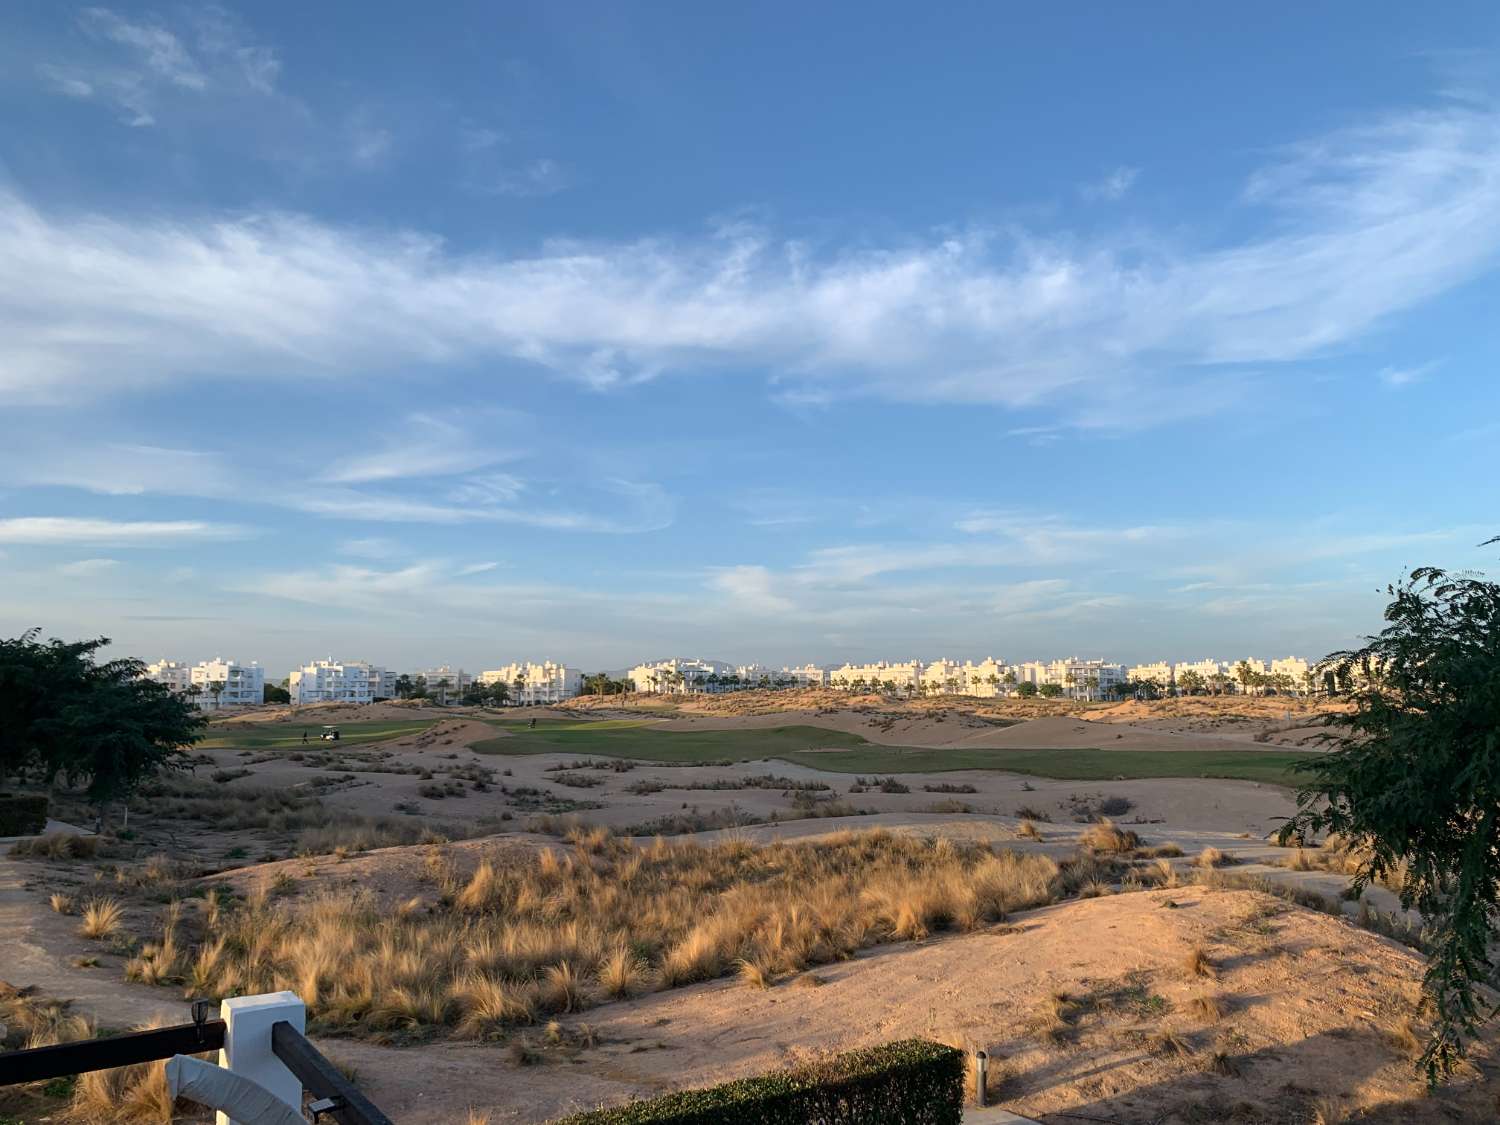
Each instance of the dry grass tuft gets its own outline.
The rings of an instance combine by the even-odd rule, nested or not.
[[[1189,1003],[1189,1011],[1204,1023],[1216,1023],[1223,1019],[1227,1013],[1228,1009],[1227,1002],[1219,995],[1200,995],[1192,999]]]
[[[61,893],[53,893],[49,899],[49,905],[57,913],[66,915],[73,914],[76,909],[76,904],[72,896]]]
[[[1145,1045],[1150,1054],[1163,1057],[1182,1057],[1191,1055],[1193,1050],[1189,1042],[1171,1030],[1161,1029],[1147,1037]]]
[[[1201,946],[1194,946],[1185,955],[1182,962],[1184,971],[1190,976],[1204,978],[1211,978],[1217,975],[1217,970],[1209,956],[1208,952]]]
[[[1130,853],[1139,847],[1141,842],[1138,834],[1133,831],[1120,828],[1108,819],[1103,819],[1080,834],[1079,843],[1081,847],[1095,853],[1120,855]]]
[[[650,986],[650,972],[644,962],[629,949],[620,948],[607,955],[598,968],[597,977],[600,989],[605,996],[612,999],[627,998],[647,990]]]
[[[1071,1021],[1079,1009],[1079,1003],[1065,990],[1054,990],[1041,1002],[1033,1027],[1037,1035],[1048,1043],[1059,1045],[1066,1042],[1072,1030]]]
[[[769,989],[774,982],[774,972],[762,963],[743,958],[736,960],[737,972],[739,979],[745,986],[762,990]]]
[[[1222,866],[1232,865],[1235,861],[1232,856],[1228,855],[1216,847],[1206,846],[1193,861],[1194,865],[1205,870],[1212,870]]]
[[[1422,1040],[1411,1020],[1404,1018],[1384,1028],[1381,1034],[1387,1044],[1403,1056],[1414,1059],[1421,1054],[1423,1047]]]
[[[1017,829],[1017,833],[1020,838],[1041,841],[1044,837],[1037,825],[1033,820],[1027,819],[1021,822]]]
[[[120,931],[124,918],[124,912],[121,903],[116,899],[104,897],[94,897],[86,903],[82,913],[82,921],[78,931],[82,937],[93,939],[105,939]]]
[[[100,853],[101,838],[93,835],[85,836],[69,833],[56,832],[20,840],[11,846],[9,855],[20,857],[54,859],[72,859],[93,858]]]
[[[1209,1057],[1206,1063],[1206,1069],[1215,1074],[1222,1077],[1236,1077],[1241,1073],[1240,1068],[1232,1056],[1221,1050],[1215,1050]]]
[[[1071,886],[1055,860],[967,842],[934,841],[877,831],[837,833],[815,841],[757,846],[744,840],[707,844],[659,840],[644,846],[604,833],[579,831],[573,847],[553,847],[528,860],[510,851],[476,858],[434,847],[424,858],[429,891],[407,909],[381,905],[373,895],[350,890],[282,896],[260,884],[242,902],[214,893],[191,908],[170,907],[159,939],[142,946],[127,968],[130,977],[160,983],[181,980],[189,994],[211,998],[292,988],[304,998],[314,1028],[381,1037],[394,1030],[442,1031],[480,1040],[595,1003],[738,973],[750,983],[794,976],[801,987],[818,982],[805,971],[882,942],[994,927],[1011,912],[1054,902]],[[119,929],[118,904],[99,903],[98,933]],[[1112,863],[1093,859],[1076,869],[1084,879]]]

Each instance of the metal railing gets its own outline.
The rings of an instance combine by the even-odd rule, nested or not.
[[[208,1019],[209,1002],[196,1000],[192,1007],[193,1022],[176,1026],[8,1052],[0,1052],[0,1087],[39,1081],[220,1050],[219,1064],[234,1074],[237,1068],[229,1062],[238,1048],[243,1053],[266,1033],[263,1025],[250,1022],[237,1032],[233,1019]],[[301,1111],[301,1090],[312,1097],[306,1108],[315,1123],[326,1118],[341,1125],[394,1125],[388,1118],[307,1039],[297,1025],[279,1018],[269,1028],[269,1051],[284,1069],[275,1081],[286,1080],[277,1095],[300,1103],[291,1108]],[[276,1000],[284,996],[299,1025],[302,1019],[302,1003],[289,993],[257,999]],[[267,1081],[264,1065],[249,1077]],[[262,1037],[257,1052],[263,1054],[267,1045]]]

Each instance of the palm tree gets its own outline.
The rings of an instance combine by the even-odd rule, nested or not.
[[[405,699],[411,695],[413,684],[412,677],[408,674],[400,674],[395,681],[395,691],[398,698]]]
[[[1087,676],[1085,683],[1088,701],[1094,701],[1099,685],[1099,680],[1097,675],[1091,674]]]
[[[197,683],[192,683],[189,687],[185,689],[185,694],[192,697],[194,705],[198,705],[198,701],[203,693],[203,689],[201,685]]]
[[[225,681],[219,680],[215,680],[209,682],[209,690],[213,697],[215,710],[219,709],[222,695],[225,690],[227,685]]]

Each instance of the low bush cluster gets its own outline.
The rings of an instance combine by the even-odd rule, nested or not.
[[[0,837],[37,835],[44,831],[48,815],[49,802],[45,795],[33,794],[0,794]]]

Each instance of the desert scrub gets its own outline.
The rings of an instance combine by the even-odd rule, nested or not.
[[[215,997],[291,989],[306,1001],[313,1027],[381,1037],[448,1031],[473,1038],[499,1037],[505,1029],[619,997],[743,972],[745,963],[769,983],[873,945],[989,926],[1014,911],[1054,902],[1063,886],[1058,865],[1050,858],[880,832],[843,832],[809,843],[754,845],[739,839],[707,845],[661,839],[644,846],[600,832],[578,831],[572,848],[548,848],[522,860],[511,850],[460,868],[460,857],[434,847],[425,866],[437,900],[429,911],[398,911],[357,890],[280,900],[263,889],[208,916],[200,910],[173,931],[178,961],[194,995]]]

